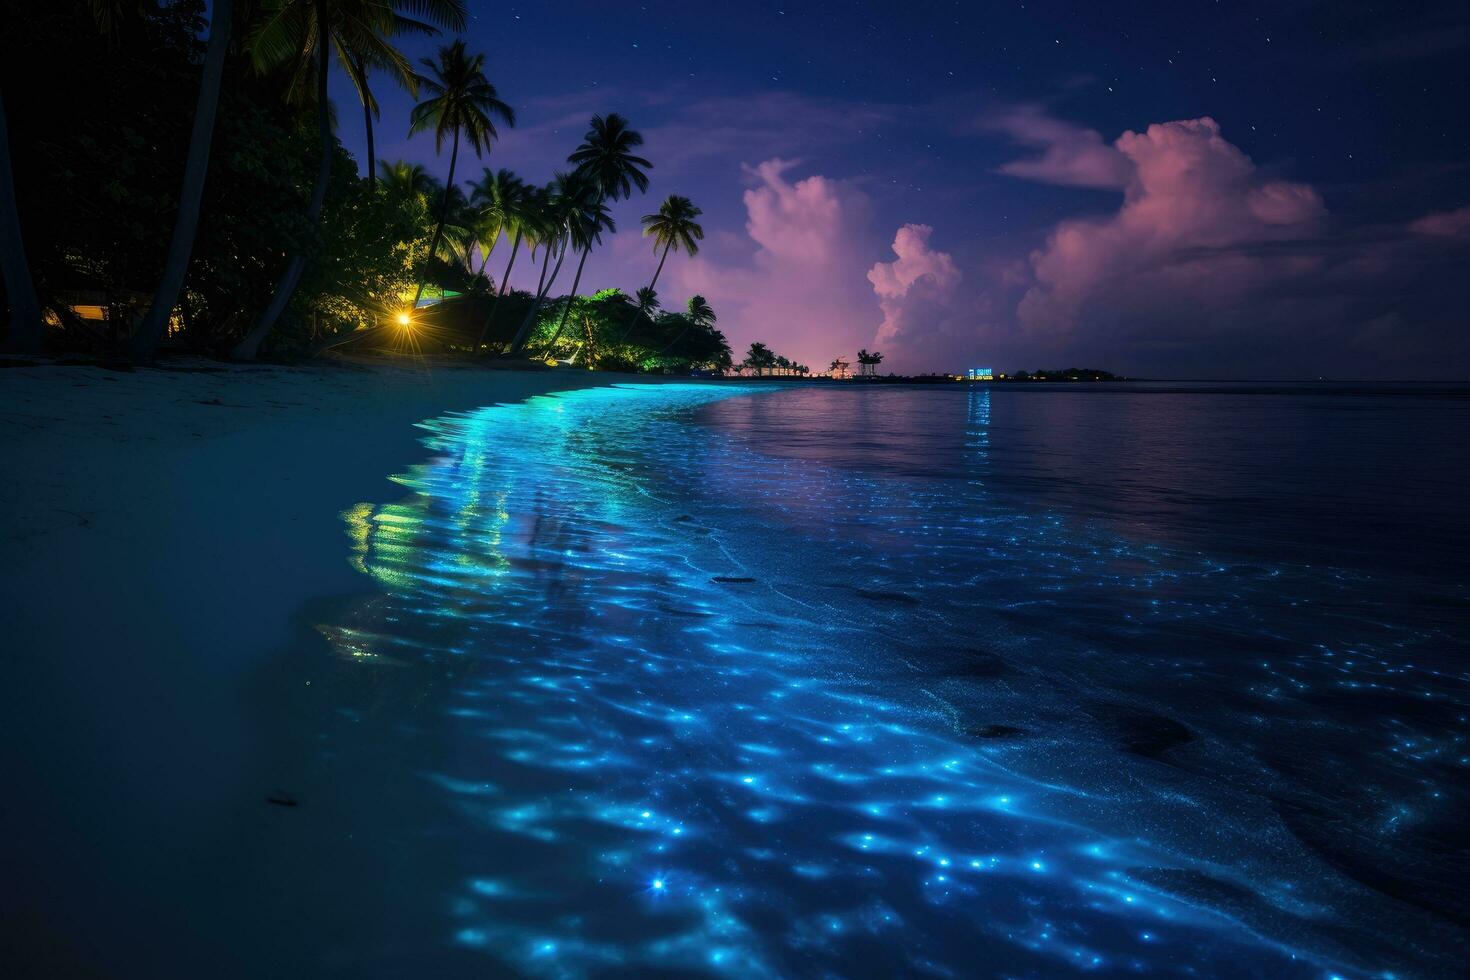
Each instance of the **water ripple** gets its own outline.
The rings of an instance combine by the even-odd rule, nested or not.
[[[1340,874],[1293,822],[1314,828],[1314,783],[1287,770],[1345,765],[1338,742],[1369,737],[1339,714],[1365,686],[1445,704],[1458,726],[1401,719],[1374,732],[1379,789],[1360,798],[1379,809],[1384,833],[1427,817],[1464,767],[1463,676],[1429,674],[1413,660],[1425,633],[1355,600],[1365,583],[1284,565],[1239,566],[1000,503],[986,491],[990,396],[969,399],[963,479],[895,478],[760,453],[736,437],[691,425],[690,412],[743,390],[702,386],[630,386],[559,394],[428,422],[432,459],[395,479],[413,494],[399,503],[357,505],[343,513],[354,562],[382,591],[321,632],[352,670],[381,671],[410,663],[434,676],[436,717],[414,720],[449,731],[442,758],[421,760],[423,787],[452,801],[463,882],[445,902],[444,941],[521,972],[554,976],[669,969],[738,974],[1048,974],[1063,971],[1154,971],[1271,976],[1450,972],[1455,927]],[[1311,755],[1273,758],[1271,742],[1296,736]],[[1346,624],[1323,643],[1324,615]]]

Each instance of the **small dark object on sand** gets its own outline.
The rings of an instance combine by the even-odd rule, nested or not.
[[[1169,750],[1194,740],[1194,735],[1186,726],[1176,720],[1149,710],[1125,705],[1104,704],[1097,707],[1094,713],[1110,729],[1122,748],[1129,753],[1150,759],[1160,759]]]
[[[1009,672],[1009,665],[1000,657],[984,649],[972,648],[947,651],[939,651],[940,655],[947,655],[952,658],[951,663],[942,669],[947,676],[977,679],[997,678]]]

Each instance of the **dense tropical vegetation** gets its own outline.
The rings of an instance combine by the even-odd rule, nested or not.
[[[14,350],[78,350],[148,359],[157,351],[184,350],[242,358],[303,356],[346,342],[483,357],[536,357],[591,367],[668,372],[732,370],[732,355],[710,306],[701,296],[666,305],[655,290],[672,251],[694,256],[704,235],[698,206],[674,193],[642,221],[655,249],[647,283],[580,294],[588,257],[614,228],[608,205],[648,190],[653,163],[639,155],[643,137],[618,113],[595,116],[563,172],[540,184],[500,168],[465,177],[461,149],[482,157],[515,119],[483,55],[450,38],[417,72],[398,47],[401,39],[463,29],[466,0],[213,0],[207,19],[204,0],[109,0],[27,5],[6,0],[10,29],[0,36],[0,254],[4,275],[5,345]],[[402,86],[419,100],[403,131],[433,133],[436,151],[448,150],[443,181],[414,162],[376,160],[374,128],[384,123],[372,86],[380,78]],[[350,81],[367,134],[364,172],[336,137],[349,118],[327,100],[328,77],[337,71]],[[531,262],[535,291],[510,287],[511,273]],[[759,369],[795,371],[798,366],[779,358]],[[84,70],[57,70],[60,51]]]

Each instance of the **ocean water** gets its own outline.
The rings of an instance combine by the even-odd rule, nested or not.
[[[1465,842],[1470,578],[1463,488],[1470,473],[1470,391],[1441,387],[1185,385],[870,388],[723,384],[622,386],[565,393],[426,422],[428,458],[394,478],[403,490],[344,509],[345,548],[367,590],[312,612],[318,646],[290,669],[313,678],[296,708],[300,738],[281,740],[282,778],[321,788],[281,829],[291,949],[318,973],[394,976],[431,968],[445,975],[1050,976],[1074,972],[1284,977],[1455,976],[1463,967],[1470,910]]]

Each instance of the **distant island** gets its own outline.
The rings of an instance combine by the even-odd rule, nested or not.
[[[1059,369],[1020,370],[1010,374],[931,373],[915,375],[864,373],[853,374],[844,370],[846,362],[836,361],[830,371],[819,374],[812,374],[808,367],[776,357],[770,366],[752,358],[732,367],[734,376],[744,379],[839,381],[874,384],[952,384],[956,383],[1007,384],[1097,382],[1126,382],[1134,379],[1101,369],[1068,367]],[[693,372],[699,376],[719,376],[711,372]],[[751,347],[764,353],[766,345],[756,344]]]
[[[1077,381],[1106,382],[1126,381],[1131,379],[1101,369],[1068,367],[1070,368],[1048,370],[1040,369],[1033,372],[1022,370],[1010,375],[999,375],[995,380],[1021,382],[1053,382],[1058,381],[1073,382]]]
[[[877,374],[877,367],[885,358],[881,352],[860,350],[856,357],[858,371],[852,372],[852,363],[840,356],[832,360],[826,372],[815,373],[807,366],[777,354],[764,342],[751,343],[745,360],[727,366],[727,372],[742,378],[802,379],[856,381],[867,383],[923,384],[946,383],[1123,382],[1131,379],[1102,369],[1070,367],[1055,369],[1019,370],[1011,374],[994,372],[989,368],[970,369],[963,373],[931,373],[919,375]],[[695,370],[695,376],[720,376],[717,372]]]
[[[854,375],[849,380],[864,383],[915,384],[953,384],[958,382],[969,384],[1022,384],[1056,382],[1125,382],[1133,379],[1104,370],[1089,368],[1064,368],[1060,369],[1040,369],[1033,371],[1020,370],[1012,374],[997,373],[992,376],[970,377],[966,374],[930,374],[910,376],[892,374],[888,375]]]

